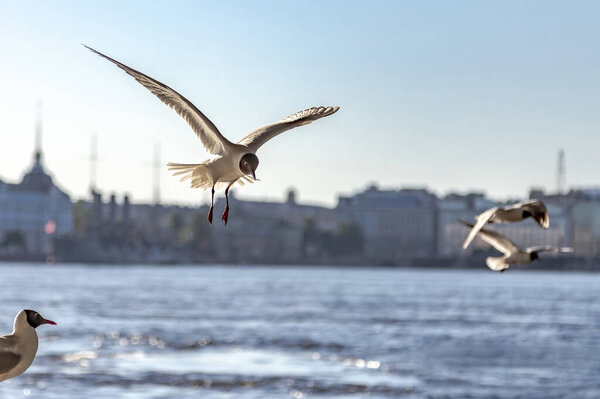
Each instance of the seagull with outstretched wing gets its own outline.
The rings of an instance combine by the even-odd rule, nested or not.
[[[236,144],[231,142],[222,135],[214,124],[199,110],[189,101],[179,93],[162,83],[103,54],[94,49],[84,45],[89,50],[110,61],[119,67],[154,94],[165,104],[174,110],[189,124],[212,157],[199,164],[190,164],[168,163],[169,169],[175,171],[173,175],[181,175],[181,181],[190,180],[192,188],[211,189],[211,205],[208,215],[208,221],[212,224],[215,188],[225,187],[226,206],[221,219],[227,224],[229,210],[228,195],[229,188],[236,182],[241,185],[257,180],[255,172],[259,163],[258,157],[254,154],[261,146],[274,137],[288,130],[311,123],[316,120],[330,115],[338,111],[339,107],[314,107],[297,112],[277,122],[258,129],[252,132]]]
[[[477,216],[474,226],[470,232],[463,245],[463,249],[466,249],[477,234],[479,230],[489,223],[509,223],[518,222],[530,217],[534,219],[542,228],[549,228],[549,215],[545,204],[538,200],[534,199],[516,203],[508,206],[491,208],[483,212]]]
[[[538,259],[540,252],[568,253],[573,252],[573,248],[565,247],[539,246],[533,247],[529,247],[524,250],[520,248],[505,236],[497,232],[481,228],[475,234],[496,249],[505,255],[501,257],[486,257],[486,264],[491,270],[503,272],[512,265],[517,264],[526,264]],[[459,222],[473,230],[475,226],[459,219]]]
[[[43,324],[57,325],[54,321],[43,318],[39,313],[33,310],[21,310],[16,316],[14,322],[13,333],[0,336],[0,382],[20,375],[28,369],[33,362],[37,352],[38,346],[38,337],[36,332],[36,328]]]

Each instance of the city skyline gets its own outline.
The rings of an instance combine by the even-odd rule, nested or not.
[[[280,199],[292,185],[299,191],[301,201],[334,206],[338,194],[359,191],[374,181],[382,187],[424,186],[440,195],[452,191],[484,191],[493,198],[523,197],[531,186],[555,188],[558,149],[565,148],[568,187],[596,186],[600,166],[571,160],[593,159],[600,140],[597,130],[599,54],[594,38],[600,33],[593,17],[600,5],[583,1],[577,9],[559,2],[483,4],[378,4],[335,2],[298,8],[292,5],[183,3],[179,9],[159,4],[106,2],[101,5],[64,2],[57,4],[4,4],[0,40],[7,62],[0,65],[0,130],[6,144],[0,147],[0,179],[18,182],[28,165],[34,142],[35,101],[44,100],[44,162],[62,187],[76,198],[88,198],[90,136],[98,135],[98,187],[105,192],[130,193],[136,201],[152,201],[153,147],[160,142],[163,162],[198,162],[207,156],[194,134],[181,119],[123,73],[95,58],[79,44],[87,43],[177,89],[208,115],[224,134],[238,140],[251,130],[313,105],[340,105],[340,112],[331,118],[280,136],[261,152],[260,182],[236,191],[241,198]],[[164,203],[206,204],[209,195],[182,184],[163,167],[160,174]],[[310,160],[307,166],[299,164],[305,155]]]
[[[557,190],[558,186],[555,180],[555,187],[548,188],[532,185],[528,187],[527,193],[520,195],[511,195],[504,197],[494,197],[484,190],[475,188],[465,191],[451,188],[445,192],[441,192],[430,186],[425,181],[420,184],[408,185],[384,186],[375,181],[371,181],[362,186],[335,193],[333,204],[303,199],[301,190],[295,186],[286,186],[279,194],[268,197],[254,197],[245,195],[242,187],[236,185],[230,191],[230,196],[247,201],[270,202],[286,202],[292,192],[296,202],[303,204],[334,208],[338,205],[340,198],[359,193],[372,188],[382,191],[425,190],[441,199],[455,195],[483,195],[499,203],[506,203],[520,199],[528,198],[532,192],[540,191],[549,194],[566,194],[573,190],[582,190],[590,192],[600,191],[600,185],[580,187],[570,187],[566,185],[563,190]],[[22,173],[15,179],[4,179],[0,170],[0,183],[19,184],[30,171],[32,166],[38,162],[38,153],[45,173],[49,175],[56,186],[70,196],[72,201],[93,201],[93,193],[99,194],[105,202],[113,195],[120,199],[127,198],[138,204],[157,204],[171,206],[198,207],[210,205],[210,199],[187,202],[174,200],[168,201],[163,199],[161,183],[159,178],[158,193],[156,189],[156,175],[148,183],[148,188],[153,194],[147,198],[137,198],[129,191],[117,191],[104,189],[96,184],[96,178],[91,170],[96,168],[97,156],[91,155],[88,160],[89,176],[86,192],[81,196],[74,196],[75,191],[62,184],[61,180],[45,162],[45,153],[43,147],[38,147],[38,137],[31,152],[29,160],[24,161]],[[557,160],[564,159],[564,152],[559,151]],[[156,166],[149,163],[148,170],[156,171]],[[559,175],[555,170],[555,179],[560,180],[565,175]],[[215,198],[225,198],[219,193],[215,193]],[[157,148],[153,149],[155,157]]]

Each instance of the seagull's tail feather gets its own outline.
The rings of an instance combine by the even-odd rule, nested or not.
[[[205,164],[187,164],[169,163],[168,166],[169,170],[174,171],[173,176],[182,176],[180,180],[181,181],[191,180],[191,188],[211,189],[213,185],[213,180],[209,173],[209,171]]]

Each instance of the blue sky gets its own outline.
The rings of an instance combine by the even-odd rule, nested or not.
[[[301,2],[102,1],[0,2],[0,138],[0,180],[17,181],[31,160],[36,100],[44,100],[44,137],[45,163],[61,186],[76,198],[88,195],[90,135],[98,134],[98,185],[104,192],[130,193],[135,201],[149,200],[152,195],[152,154],[155,143],[161,143],[163,162],[197,163],[208,156],[187,124],[125,73],[81,47],[83,42],[175,88],[202,110],[230,140],[237,140],[254,129],[305,108],[318,105],[340,105],[338,114],[279,136],[260,150],[259,183],[236,190],[240,197],[281,200],[287,187],[296,186],[301,201],[335,204],[338,193],[350,193],[377,181],[381,187],[426,186],[439,194],[477,189],[499,198],[525,195],[531,185],[554,189],[557,151],[565,148],[568,186],[599,186],[600,108],[599,2],[512,1],[416,2],[305,1]],[[191,204],[207,201],[209,195],[181,184],[164,168],[161,172],[163,200]]]

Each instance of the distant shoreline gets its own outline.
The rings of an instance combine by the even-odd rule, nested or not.
[[[107,267],[116,268],[141,267],[184,267],[188,268],[199,267],[211,267],[268,268],[300,268],[304,267],[314,269],[326,268],[375,269],[444,270],[489,270],[484,262],[478,264],[471,262],[459,264],[445,265],[435,264],[433,260],[408,262],[401,264],[376,264],[343,262],[319,263],[218,263],[213,262],[199,263],[151,263],[115,262],[111,263],[93,262],[47,262],[39,260],[9,259],[0,259],[0,266],[5,266],[13,264],[23,264],[34,265],[42,267],[49,266]],[[562,261],[544,265],[543,263],[532,265],[520,265],[512,266],[509,271],[541,271],[564,272],[600,272],[600,263],[596,262],[583,264],[578,262],[574,264],[567,261]]]

